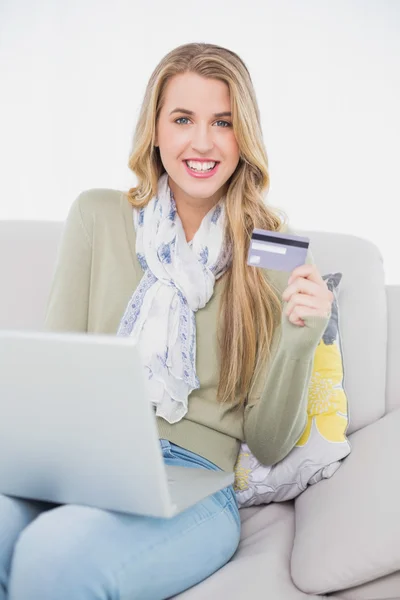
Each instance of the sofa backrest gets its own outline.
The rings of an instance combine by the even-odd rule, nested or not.
[[[0,329],[23,329],[38,330],[42,327],[45,314],[47,299],[55,266],[55,260],[64,222],[22,221],[0,221],[0,277],[1,283],[0,306]]]
[[[339,322],[344,360],[344,386],[349,400],[350,416],[349,434],[375,421],[385,414],[386,361],[387,343],[387,306],[383,260],[379,248],[369,240],[354,235],[315,231],[298,232],[311,238],[310,245],[317,265],[321,274],[332,272],[342,272],[343,276],[340,284],[339,305]]]
[[[340,285],[339,314],[345,375],[344,384],[350,403],[350,433],[380,418],[385,412],[386,345],[387,337],[386,297],[382,256],[379,250],[372,242],[353,235],[323,232],[297,230],[298,234],[310,237],[313,256],[321,274],[332,272],[343,272],[343,277]],[[0,277],[1,283],[0,306],[0,329],[41,329],[43,321],[63,224],[59,222],[19,221],[0,221]]]

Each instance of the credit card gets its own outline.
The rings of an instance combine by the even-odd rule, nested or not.
[[[254,229],[249,249],[247,264],[268,269],[282,271],[292,271],[297,267],[305,264],[310,240],[309,238],[292,234],[258,229]]]

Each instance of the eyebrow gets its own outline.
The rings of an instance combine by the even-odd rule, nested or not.
[[[196,115],[195,114],[194,112],[184,108],[179,108],[179,107],[174,109],[168,114],[172,115],[174,113],[183,113],[192,116]],[[218,118],[223,117],[231,117],[232,113],[228,111],[229,112],[224,112],[214,113],[214,117]]]

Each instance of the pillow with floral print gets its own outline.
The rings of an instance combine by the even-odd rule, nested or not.
[[[285,501],[296,497],[310,485],[332,476],[340,466],[340,461],[350,453],[351,448],[346,436],[348,424],[348,403],[343,384],[344,375],[339,326],[338,294],[342,273],[323,275],[329,289],[334,293],[331,317],[315,352],[312,374],[309,387],[307,412],[308,416],[306,428],[294,448],[284,459],[272,466],[261,464],[251,452],[246,444],[242,443],[235,467],[235,479],[234,486],[239,507],[245,507],[273,502]]]

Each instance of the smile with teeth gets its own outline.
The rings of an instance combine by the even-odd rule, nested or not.
[[[185,161],[188,167],[194,171],[205,172],[205,171],[209,171],[213,169],[217,163],[215,162],[207,162],[189,161]]]

